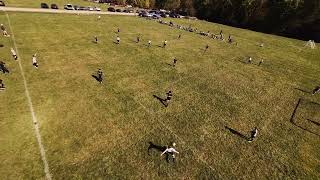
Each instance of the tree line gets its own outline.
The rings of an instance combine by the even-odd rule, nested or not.
[[[230,25],[243,28],[247,28],[258,31],[282,35],[307,40],[314,40],[320,43],[320,0],[115,0],[120,4],[131,4],[142,8],[159,9],[164,9],[178,12],[183,15],[196,16],[197,18],[219,23]]]

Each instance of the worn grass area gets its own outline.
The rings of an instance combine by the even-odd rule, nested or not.
[[[300,97],[320,103],[320,96],[313,96],[298,89],[309,91],[319,82],[320,54],[319,48],[315,50],[303,49],[304,42],[200,21],[172,20],[186,25],[191,24],[204,31],[219,32],[222,27],[225,34],[231,33],[238,42],[237,46],[214,40],[191,33],[182,31],[151,21],[135,17],[102,16],[100,21],[94,16],[18,13],[9,13],[35,109],[36,115],[39,121],[51,172],[54,179],[95,179],[99,178],[140,179],[187,179],[270,178],[315,179],[320,176],[320,137],[291,123],[290,118],[297,102]],[[7,153],[1,153],[0,179],[7,177],[12,179],[37,178],[44,176],[24,93],[23,86],[17,63],[9,56],[11,43],[8,38],[0,37],[6,47],[0,49],[1,56],[12,70],[10,75],[1,75],[8,87],[6,91],[0,92],[1,104],[1,150]],[[176,141],[179,153],[176,164],[169,164],[161,157],[159,152],[153,151],[148,156],[147,149],[149,141],[163,146]],[[319,122],[319,114],[315,107],[299,109],[299,119],[303,116]],[[163,97],[168,89],[173,89],[173,100],[166,109],[153,95]],[[250,130],[256,125],[259,131],[258,137],[253,143],[249,143],[238,134],[248,136]],[[91,76],[99,67],[105,71],[105,82],[99,85]],[[31,66],[31,55],[37,52],[40,68],[36,70]],[[117,46],[114,42],[116,27],[120,27],[121,44]],[[318,130],[316,124],[302,126],[313,132]],[[169,66],[174,56],[178,59],[177,68]],[[254,64],[245,64],[245,56],[252,56]],[[166,38],[169,46],[165,49],[159,47]],[[142,35],[142,42],[138,44],[134,42],[138,34]],[[1,23],[8,24],[3,12],[0,16]],[[95,34],[100,39],[98,44],[91,43]],[[148,49],[145,44],[151,38],[153,46]],[[266,61],[260,67],[256,65],[262,57]],[[203,50],[207,43],[211,47],[204,55]],[[256,45],[261,41],[266,45],[263,49]],[[236,130],[238,135],[231,133],[230,129]],[[182,38],[178,40],[178,34],[182,32]]]
[[[43,3],[49,4],[48,5],[49,7],[49,9],[51,4],[58,4],[56,5],[60,8],[58,9],[63,9],[65,4],[70,4],[82,6],[86,6],[99,7],[103,10],[104,10],[108,9],[106,8],[107,6],[103,4],[95,3],[83,0],[67,0],[69,1],[63,0],[6,0],[4,1],[6,5],[6,6],[13,7],[21,7],[36,8],[40,8],[40,4]]]

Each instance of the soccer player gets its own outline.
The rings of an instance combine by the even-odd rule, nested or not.
[[[119,29],[118,27],[117,32],[120,33],[120,28]]]
[[[254,139],[255,138],[256,138],[258,131],[256,126],[251,132],[251,135],[248,141],[248,142],[252,142]]]
[[[101,69],[98,69],[97,73],[98,75],[98,80],[101,84],[103,80],[103,73]]]
[[[209,46],[208,43],[205,47],[204,53],[208,50]]]
[[[168,104],[171,100],[173,95],[171,90],[169,90],[166,94],[167,96],[165,100],[163,100],[167,103],[166,108],[168,105]]]
[[[98,39],[97,36],[94,36],[94,42],[97,43],[98,43]]]
[[[6,30],[3,24],[1,24],[0,27],[2,31]]]
[[[163,44],[163,48],[165,48],[167,44],[167,40],[165,40]]]
[[[5,67],[5,63],[2,61],[0,61],[0,72],[2,69],[3,73],[9,73],[9,70]]]
[[[264,62],[262,58],[258,65],[259,66]]]
[[[39,64],[38,66],[36,54],[35,53],[32,57],[32,63],[35,68],[38,68]]]
[[[120,37],[118,35],[116,39],[118,45],[119,43],[120,45]]]
[[[18,58],[16,53],[14,49],[13,48],[9,49],[11,50],[12,55],[15,60],[19,59]]]
[[[140,36],[137,36],[137,41],[135,42],[139,43],[140,41]]]
[[[250,65],[252,63],[252,59],[253,58],[249,57],[248,62]]]
[[[228,42],[229,43],[231,44],[233,40],[232,39],[231,35],[229,33]]]
[[[173,60],[173,66],[174,68],[177,62],[177,59],[175,57]]]
[[[181,37],[181,34],[179,34],[178,39],[182,38]]]
[[[4,90],[5,88],[4,84],[2,79],[0,79],[0,90]]]
[[[174,147],[177,145],[174,143],[172,143],[172,147],[168,147],[165,149],[166,150],[162,152],[160,156],[164,155],[164,154],[168,155],[166,157],[166,159],[169,164],[169,155],[171,155],[174,163],[175,161],[175,155],[174,153],[180,154],[179,153]]]
[[[151,40],[149,40],[148,43],[148,47],[152,46],[151,45]]]
[[[320,93],[320,86],[316,86],[313,91],[312,95],[315,95],[316,93]]]

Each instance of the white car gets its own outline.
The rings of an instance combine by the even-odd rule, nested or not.
[[[98,7],[97,7],[92,8],[96,11],[100,11],[102,10]]]
[[[90,6],[88,7],[89,11],[94,11],[94,8]]]
[[[65,5],[64,4],[64,9],[69,10],[74,10],[74,9],[73,5],[69,4]]]

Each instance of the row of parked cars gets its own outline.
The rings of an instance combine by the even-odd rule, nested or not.
[[[168,11],[160,10],[149,10],[151,11],[144,10],[140,10],[138,15],[141,17],[146,17],[156,19],[164,18],[168,17],[177,18],[181,18],[182,16],[176,13]]]
[[[130,13],[134,13],[134,10],[132,9],[126,9],[122,10],[120,9],[116,9],[113,7],[109,7],[107,10],[110,12],[121,12]]]
[[[64,9],[69,10],[80,10],[95,11],[101,11],[101,9],[97,7],[86,7],[75,5],[70,4],[66,4],[65,6],[64,4]],[[44,3],[41,3],[41,8],[49,9],[47,8],[49,8],[48,4]],[[59,9],[57,5],[55,4],[51,4],[51,9]]]

